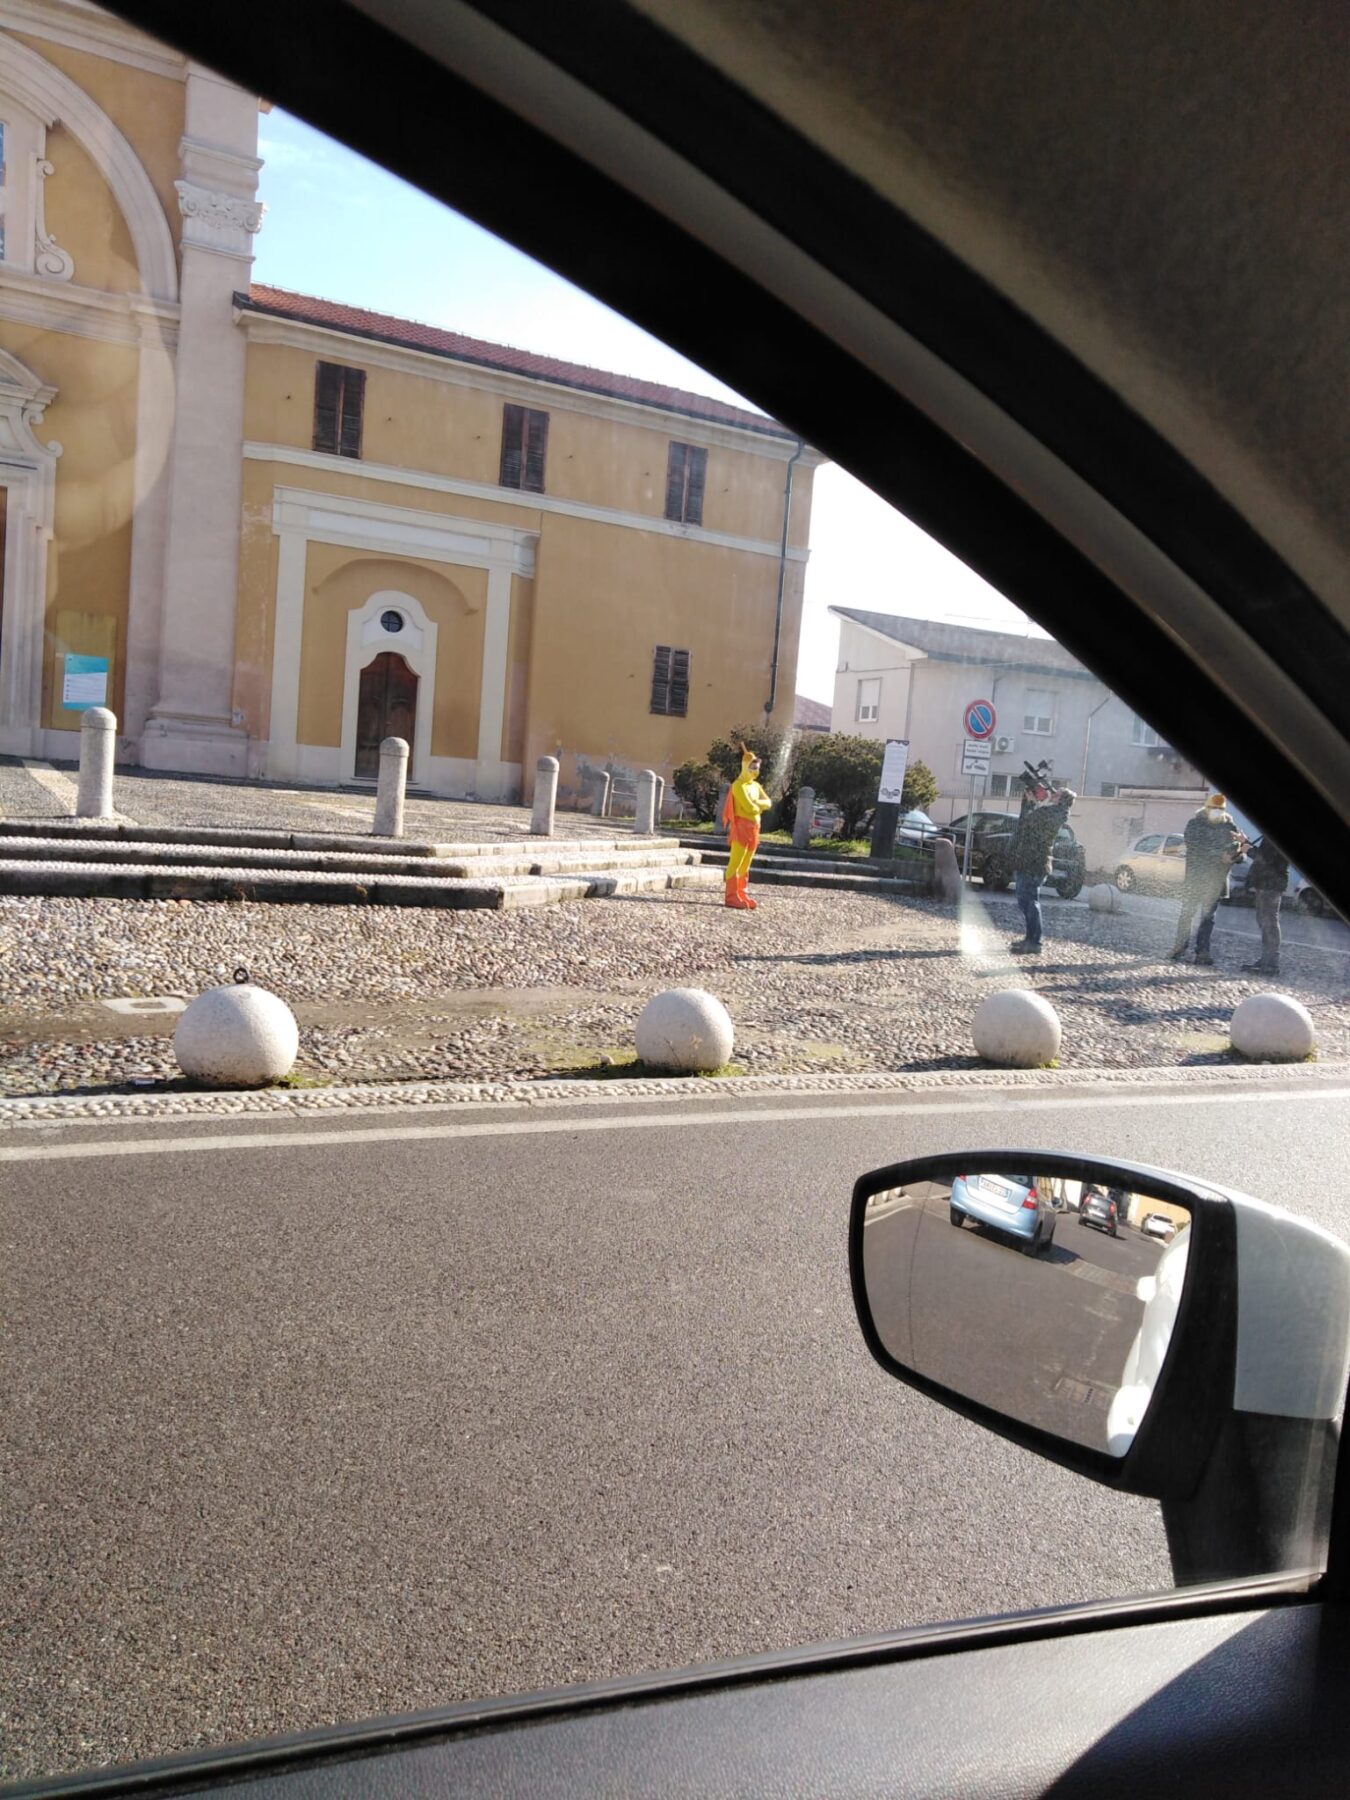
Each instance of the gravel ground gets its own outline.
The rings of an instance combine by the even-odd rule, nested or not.
[[[118,770],[113,798],[121,816],[143,826],[200,826],[359,834],[371,830],[375,803],[373,789],[332,790],[165,776]],[[405,807],[405,836],[436,841],[516,840],[528,834],[529,808],[422,797],[410,792]],[[0,758],[0,818],[55,820],[73,816],[76,772],[73,766],[44,764],[35,766]],[[567,836],[612,836],[616,822],[568,812],[557,815]]]
[[[1134,1068],[1228,1063],[1226,1024],[1239,999],[1267,984],[1239,972],[1250,943],[1216,936],[1221,966],[1208,971],[1161,962],[1167,929],[1159,919],[1093,916],[1083,905],[1047,907],[1047,951],[1038,962],[1010,958],[1003,947],[1021,922],[1011,901],[970,896],[960,920],[932,902],[763,888],[755,915],[728,913],[715,896],[673,892],[508,913],[0,897],[0,954],[6,1006],[0,1033],[0,1095],[101,1091],[173,1078],[169,1015],[129,1036],[105,1029],[92,1002],[115,996],[195,993],[243,967],[295,1006],[302,1025],[298,1076],[309,1081],[526,1079],[630,1054],[633,1024],[644,1000],[660,986],[702,984],[725,1000],[737,1024],[736,1064],[748,1074],[974,1069],[969,1018],[991,988],[1031,984],[1054,1002],[1064,1023],[1062,1068]],[[1350,1056],[1350,984],[1345,956],[1291,946],[1280,982],[1315,1014],[1322,1060]]]

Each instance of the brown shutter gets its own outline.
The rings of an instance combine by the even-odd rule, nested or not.
[[[670,681],[672,652],[669,646],[657,646],[654,653],[650,711],[655,714],[666,714],[669,708]]]
[[[686,523],[701,525],[702,521],[707,455],[706,449],[686,446],[686,467],[687,475],[683,518]]]
[[[342,369],[337,365],[321,361],[316,364],[313,439],[313,450],[336,454],[338,446],[338,424],[342,379]]]
[[[503,423],[500,474],[500,486],[519,489],[522,483],[524,420],[524,409],[518,405],[506,404],[503,409]]]
[[[524,459],[521,486],[525,490],[542,493],[545,488],[545,470],[549,417],[548,412],[529,410],[524,413]]]
[[[672,442],[669,446],[665,512],[666,520],[681,521],[684,515],[685,466],[686,448],[683,444]]]
[[[690,652],[686,650],[673,650],[671,658],[671,668],[669,692],[668,712],[673,715],[686,716],[687,710],[689,686]]]
[[[338,448],[341,455],[352,458],[360,458],[362,449],[363,409],[365,374],[363,370],[348,368],[342,370],[340,435]]]

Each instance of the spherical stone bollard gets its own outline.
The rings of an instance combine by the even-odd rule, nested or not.
[[[1030,1068],[1043,1066],[1056,1059],[1061,1043],[1061,1023],[1053,1006],[1039,994],[1025,990],[1009,989],[990,994],[981,1001],[974,1014],[972,1029],[975,1051],[984,1060],[1005,1067]]]
[[[696,988],[681,988],[661,991],[647,1002],[638,1020],[634,1037],[639,1058],[653,1067],[693,1071],[714,1070],[729,1061],[734,1045],[734,1027],[727,1009],[714,995]]]
[[[1121,893],[1113,884],[1101,883],[1090,888],[1088,895],[1088,903],[1091,911],[1098,913],[1116,913],[1124,910]]]
[[[1308,1010],[1292,996],[1278,993],[1260,993],[1248,997],[1239,1004],[1232,1017],[1230,1035],[1233,1049],[1248,1059],[1266,1061],[1294,1061],[1306,1059],[1315,1048],[1316,1034],[1314,1022]]]
[[[298,1049],[298,1026],[290,1008],[275,994],[250,982],[218,986],[199,995],[181,1015],[172,1041],[176,1058],[184,1074],[208,1086],[220,1088],[255,1087],[283,1078],[293,1067]]]

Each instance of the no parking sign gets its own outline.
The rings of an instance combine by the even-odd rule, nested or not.
[[[983,699],[972,700],[966,707],[964,714],[964,724],[966,736],[975,739],[985,739],[991,736],[995,728],[996,718],[995,709],[990,701]]]

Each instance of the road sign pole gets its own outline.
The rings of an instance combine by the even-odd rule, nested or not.
[[[963,885],[969,880],[977,777],[972,771],[970,782],[970,792],[968,804],[962,867],[962,879]]]
[[[963,724],[966,736],[963,752],[963,772],[970,775],[970,788],[962,863],[962,884],[969,880],[972,849],[973,822],[978,786],[982,775],[988,774],[988,745],[996,724],[996,712],[991,700],[977,699],[967,703],[963,713]]]

